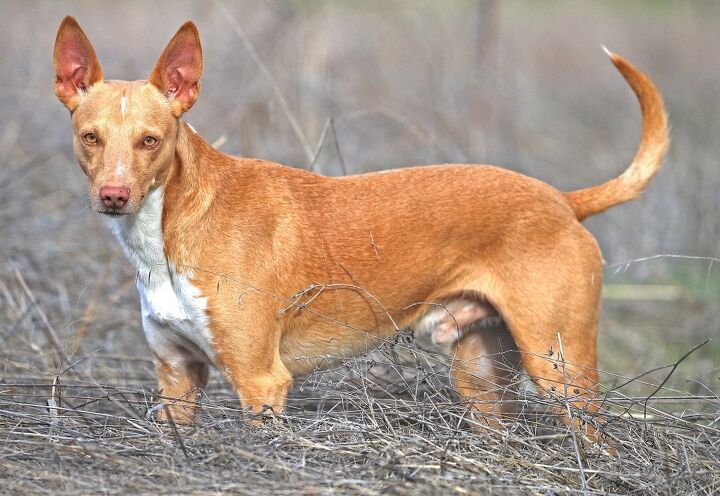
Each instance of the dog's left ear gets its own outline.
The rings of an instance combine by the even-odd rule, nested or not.
[[[156,64],[150,76],[148,81],[162,92],[171,102],[174,114],[178,117],[183,113],[191,108],[199,94],[199,82],[203,67],[202,52],[198,30],[192,22],[187,21],[178,31],[166,47]]]

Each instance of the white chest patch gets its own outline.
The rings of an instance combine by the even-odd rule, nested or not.
[[[165,259],[162,229],[162,217],[164,188],[157,188],[150,193],[137,213],[110,220],[110,226],[120,241],[127,255],[137,271],[137,285],[140,296],[144,331],[149,345],[159,358],[175,365],[179,362],[198,361],[214,364],[215,358],[212,346],[212,337],[208,327],[207,298],[200,297],[200,290],[190,283],[191,273],[178,274],[173,265]]]

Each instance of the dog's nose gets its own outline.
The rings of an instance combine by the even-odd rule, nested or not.
[[[100,191],[100,197],[106,208],[121,209],[126,204],[129,198],[129,189],[124,186],[103,186]]]

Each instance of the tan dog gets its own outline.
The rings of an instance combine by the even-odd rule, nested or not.
[[[493,388],[494,376],[504,374],[486,358],[508,344],[475,328],[486,318],[504,320],[527,372],[543,393],[563,395],[566,385],[576,405],[597,410],[596,333],[603,265],[597,242],[579,221],[640,195],[659,168],[668,146],[667,121],[660,95],[649,79],[618,55],[608,55],[638,96],[643,116],[642,139],[635,159],[623,174],[599,186],[565,193],[537,180],[496,167],[476,165],[426,166],[331,179],[262,160],[231,157],[211,148],[181,117],[197,100],[203,58],[197,28],[189,22],[182,26],[160,57],[147,82],[105,81],[93,48],[75,20],[67,16],[59,28],[54,51],[57,96],[71,112],[74,147],[79,164],[88,178],[93,207],[105,216],[137,271],[144,330],[156,363],[160,389],[165,397],[177,399],[169,408],[176,422],[193,421],[199,389],[206,384],[209,364],[218,367],[231,382],[243,406],[257,412],[265,405],[281,411],[294,376],[365,351],[406,326],[427,330],[454,355],[452,375],[456,389],[487,417],[509,411]],[[557,350],[561,335],[566,367],[547,357],[548,350]]]

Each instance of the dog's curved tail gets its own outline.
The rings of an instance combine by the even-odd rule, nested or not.
[[[613,63],[629,84],[635,93],[640,104],[643,122],[641,140],[634,159],[628,168],[619,176],[600,185],[564,193],[577,217],[581,221],[588,217],[602,212],[613,206],[635,199],[644,191],[652,178],[660,168],[669,145],[669,135],[667,117],[659,91],[648,77],[622,57],[609,51],[603,47]]]

